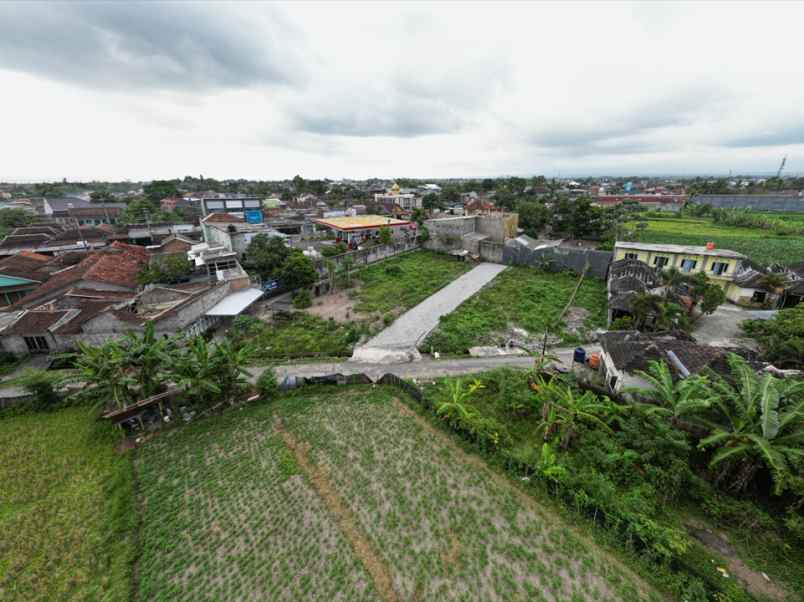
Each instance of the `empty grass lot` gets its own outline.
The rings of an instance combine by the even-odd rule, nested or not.
[[[419,250],[390,260],[372,265],[355,273],[355,277],[362,285],[353,293],[357,301],[355,309],[360,312],[386,312],[396,310],[400,313],[416,305],[466,272],[473,266],[448,255],[424,250]]]
[[[648,228],[640,233],[639,242],[668,244],[703,245],[710,241],[715,243],[718,248],[733,250],[744,254],[756,262],[763,264],[781,263],[788,264],[800,261],[804,256],[804,236],[779,236],[765,230],[714,224],[710,218],[663,218],[645,220],[648,224]],[[635,221],[629,224],[632,228]]]
[[[142,449],[139,464],[144,515],[139,595],[141,600],[476,600],[621,601],[659,598],[608,555],[473,456],[468,455],[398,400],[399,391],[382,387],[306,388],[266,406],[249,407],[160,436]]]
[[[500,345],[505,343],[506,331],[512,326],[523,328],[536,337],[540,337],[547,325],[552,325],[551,331],[567,345],[579,342],[580,338],[565,332],[564,323],[555,323],[577,283],[578,276],[570,273],[550,273],[527,267],[510,267],[495,278],[492,283],[458,307],[454,312],[442,318],[437,329],[430,334],[421,345],[422,350],[433,350],[445,353],[466,353],[469,347],[479,345]],[[605,325],[606,314],[606,291],[604,282],[588,277],[584,281],[572,305],[587,309],[592,313],[585,321],[584,328],[590,329]]]
[[[27,602],[35,600],[94,600],[125,601],[129,594],[129,569],[133,551],[132,530],[135,518],[131,504],[132,476],[130,459],[112,451],[118,435],[107,425],[99,425],[85,408],[0,418],[0,600]]]

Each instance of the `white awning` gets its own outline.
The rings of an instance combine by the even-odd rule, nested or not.
[[[251,305],[263,295],[263,291],[253,288],[249,288],[228,295],[206,312],[206,315],[213,316],[233,316],[238,315]]]

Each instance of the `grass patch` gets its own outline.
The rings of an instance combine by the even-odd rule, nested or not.
[[[499,345],[505,342],[503,332],[513,326],[526,329],[531,335],[539,337],[549,323],[553,325],[569,299],[579,277],[569,273],[552,273],[540,271],[533,268],[516,266],[503,271],[486,287],[459,306],[454,312],[442,318],[437,328],[423,342],[421,349],[457,354],[466,353],[469,347],[477,345]],[[586,277],[572,305],[588,309],[591,313],[584,325],[587,330],[605,325],[606,316],[606,291],[604,282]],[[551,329],[566,344],[574,344],[580,341],[580,337],[565,332],[563,323]]]
[[[718,248],[733,250],[745,254],[753,260],[762,264],[780,263],[787,264],[804,255],[804,237],[775,235],[765,230],[714,224],[710,218],[663,218],[645,220],[648,224],[648,228],[640,233],[639,238],[640,242],[667,244],[705,245],[708,241],[714,242]],[[633,227],[635,223],[629,223],[629,227]]]
[[[368,329],[368,325],[357,323],[343,324],[301,312],[297,312],[286,318],[278,318],[270,325],[254,322],[253,328],[243,340],[254,347],[256,351],[255,359],[269,360],[274,359],[287,359],[316,356],[327,357],[342,357],[351,355],[353,346]]]
[[[472,265],[457,260],[449,255],[424,250],[420,250],[383,262],[369,266],[354,275],[363,284],[353,293],[358,302],[355,307],[357,311],[367,313],[410,309],[470,269]]]
[[[116,455],[113,448],[118,436],[108,425],[98,424],[85,408],[71,408],[49,413],[33,413],[0,419],[0,572],[0,599],[12,601],[49,600],[127,600],[133,547],[132,471],[130,457]]]

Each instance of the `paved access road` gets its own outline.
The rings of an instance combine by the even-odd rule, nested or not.
[[[534,358],[527,356],[499,356],[490,358],[424,359],[420,361],[392,364],[361,363],[353,361],[330,363],[289,364],[274,367],[277,378],[281,380],[288,376],[309,377],[337,374],[349,375],[363,373],[375,380],[388,372],[407,379],[422,379],[482,372],[504,367],[527,369],[533,366]],[[571,367],[574,348],[548,349],[548,354],[559,359],[556,363],[567,369]],[[253,382],[267,368],[255,367],[249,369]],[[599,352],[601,347],[595,345],[585,345],[586,353]]]
[[[385,361],[379,358],[383,350],[409,350],[413,352],[420,341],[437,326],[441,316],[448,314],[496,277],[507,266],[491,263],[481,263],[420,303],[399,317],[389,326],[356,350],[354,359],[358,361],[377,358],[373,361]]]

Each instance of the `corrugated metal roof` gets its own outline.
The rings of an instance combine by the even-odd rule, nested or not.
[[[233,316],[238,315],[261,297],[263,294],[262,290],[249,288],[228,295],[206,312],[206,315],[215,316]]]

